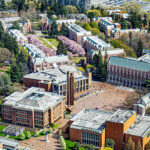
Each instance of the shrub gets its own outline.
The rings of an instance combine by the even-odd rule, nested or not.
[[[35,131],[35,136],[38,136],[39,134],[39,132],[37,131]]]
[[[28,139],[31,138],[31,134],[28,130],[27,132],[27,137]]]
[[[24,133],[21,133],[20,135],[20,139],[23,140],[25,139],[25,137]]]
[[[105,147],[109,147],[113,149],[114,149],[114,145],[115,143],[113,139],[106,139],[105,143]]]
[[[42,132],[43,136],[44,135],[46,134],[46,130],[44,129]]]

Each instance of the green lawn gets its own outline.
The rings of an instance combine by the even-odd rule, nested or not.
[[[2,131],[5,127],[6,129],[6,126],[4,126],[0,125],[0,136],[1,136],[5,137],[6,135],[7,134],[3,134]]]
[[[78,64],[81,59],[84,59],[86,62],[86,58],[84,57],[73,57],[72,59],[75,64]]]
[[[66,150],[71,150],[75,147],[74,146],[75,143],[69,140],[65,140],[66,144],[66,148],[67,146]],[[82,146],[80,149],[81,150],[85,150]]]
[[[57,47],[59,43],[56,39],[47,39],[51,44],[57,48]]]
[[[53,49],[52,46],[47,43],[43,38],[39,37],[37,38],[42,41],[44,46],[49,47],[47,48]]]

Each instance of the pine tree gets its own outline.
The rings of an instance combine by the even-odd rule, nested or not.
[[[66,47],[65,46],[61,40],[60,40],[57,48],[58,50],[57,51],[57,55],[61,55],[62,54],[66,55],[67,53]]]
[[[99,51],[98,56],[98,62],[97,73],[98,73],[97,77],[102,78],[103,78],[104,73],[104,69],[102,57],[101,51]]]
[[[98,65],[98,55],[96,53],[93,57],[93,60],[92,65],[96,67],[97,69]]]
[[[68,32],[68,31],[66,26],[63,22],[61,26],[60,34],[64,36],[67,36]]]
[[[14,23],[13,21],[12,29],[22,30],[21,29],[19,23],[16,21]]]
[[[147,15],[145,13],[144,16],[143,22],[144,28],[147,24]]]
[[[132,140],[132,137],[129,137],[128,142],[126,145],[126,150],[135,150],[135,144]]]
[[[51,24],[51,28],[50,35],[48,36],[53,37],[55,36],[58,35],[58,26],[56,22],[57,21],[53,21],[52,26]]]
[[[138,43],[138,47],[136,51],[136,56],[138,57],[142,56],[143,46],[143,42],[140,40]]]

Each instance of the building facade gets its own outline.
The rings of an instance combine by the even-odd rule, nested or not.
[[[114,56],[111,56],[109,60],[107,66],[107,74],[108,72],[107,78],[107,82],[111,84],[120,85],[136,88],[140,88],[141,89],[143,85],[146,81],[146,80],[150,79],[150,63],[139,61],[137,59],[127,58],[122,58]]]
[[[92,35],[90,31],[87,31],[78,25],[76,24],[70,24],[68,27],[68,35],[70,39],[76,41],[77,43],[82,45],[83,41],[83,37],[87,36],[91,36]]]
[[[84,109],[77,114],[68,122],[69,128],[69,136],[70,140],[78,142],[84,145],[86,144],[90,144],[94,145],[98,148],[104,148],[106,139],[113,139],[115,143],[114,148],[116,150],[122,150],[123,148],[123,143],[127,144],[128,142],[129,137],[131,137],[136,146],[139,140],[142,147],[142,150],[145,150],[146,143],[147,144],[150,140],[149,132],[150,128],[150,117],[148,116],[141,116],[136,114],[136,111],[130,110],[124,110],[120,109],[113,113],[94,109]]]
[[[53,92],[58,94],[66,96],[68,105],[73,105],[75,100],[81,97],[82,96],[89,94],[90,89],[92,82],[92,76],[90,72],[88,75],[85,75],[76,69],[75,67],[71,66],[64,65],[59,68],[54,68],[47,70],[35,73],[32,73],[24,76],[23,81],[25,87],[39,87],[43,88],[47,91]]]
[[[65,110],[66,100],[64,96],[58,95],[54,93],[46,92],[45,93],[44,89],[32,87],[33,88],[31,88],[24,92],[16,92],[5,98],[1,108],[2,108],[2,118],[3,122],[10,123],[17,125],[25,126],[27,127],[34,128],[43,128],[47,127],[52,123],[63,117]]]

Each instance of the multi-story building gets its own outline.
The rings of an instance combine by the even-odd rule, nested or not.
[[[121,37],[122,35],[126,33],[126,34],[133,33],[146,33],[147,31],[148,30],[143,30],[136,28],[138,29],[123,29],[113,28],[115,29],[111,30],[110,36],[117,39]]]
[[[112,48],[109,49],[109,48],[105,50],[100,51],[102,52],[101,53],[103,57],[103,60],[107,54],[107,60],[112,56],[126,57],[126,52],[125,54],[124,49],[114,48],[110,49]],[[86,59],[87,63],[92,64],[93,60],[93,58],[95,54],[98,55],[99,51],[100,50],[91,50],[87,52]]]
[[[19,46],[22,46],[28,43],[28,39],[27,38],[21,31],[16,29],[13,29],[9,31],[9,33],[12,37],[16,38],[16,40]]]
[[[150,136],[149,132],[150,126],[150,117],[148,116],[141,116],[136,114],[136,111],[130,110],[124,110],[120,109],[113,113],[94,109],[85,109],[81,111],[76,115],[68,122],[67,126],[69,126],[69,134],[70,140],[79,142],[82,144],[90,144],[94,145],[98,147],[104,148],[106,138],[107,139],[113,139],[115,143],[115,150],[119,150],[123,149],[123,144],[127,144],[128,142],[129,137],[131,137],[136,146],[139,140],[143,150],[145,149],[145,145],[150,141]]]
[[[69,19],[77,19],[75,20],[83,23],[86,23],[90,21],[90,19],[84,14],[70,14],[66,17]]]
[[[78,25],[76,24],[70,24],[68,27],[68,35],[70,39],[75,41],[79,44],[82,44],[83,42],[83,37],[87,36],[91,36],[92,35],[90,31],[87,31]]]
[[[128,58],[122,58],[114,56],[111,56],[109,60],[107,66],[107,71],[108,75],[107,78],[107,82],[113,84],[126,86],[136,88],[142,88],[143,84],[147,81],[146,80],[150,79],[150,63],[140,61],[136,59]]]
[[[83,46],[87,52],[91,50],[91,49],[98,50],[104,50],[110,48],[111,48],[111,47],[110,43],[107,43],[101,39],[96,36],[86,36],[88,37],[83,37]]]
[[[144,114],[146,111],[148,107],[149,109],[150,105],[150,93],[146,95],[142,97],[141,97],[137,103],[133,105],[133,109],[138,113],[140,114]]]
[[[118,23],[116,23],[110,22],[107,18],[107,17],[103,19],[100,19],[99,26],[100,30],[104,32],[106,36],[107,35],[109,38],[111,35],[111,31],[114,29],[120,29],[121,27],[122,26]]]
[[[65,65],[69,65],[71,61],[70,60],[68,57],[69,56],[60,55],[58,56],[42,57],[40,58],[36,57],[38,58],[31,59],[30,64],[30,66],[33,71],[34,72],[38,72],[44,70],[50,69],[55,67],[59,67]]]
[[[47,127],[52,123],[63,117],[65,110],[66,101],[65,96],[59,95],[55,93],[45,92],[44,89],[40,88],[33,87],[24,92],[16,92],[5,98],[2,105],[1,110],[2,108],[2,118],[3,122],[11,123],[16,125],[20,125],[32,128],[43,128]]]
[[[91,74],[90,72],[87,76],[82,73],[75,68],[76,67],[64,65],[59,68],[55,67],[51,69],[43,71],[36,73],[32,73],[24,76],[23,81],[25,87],[39,87],[43,88],[47,91],[53,92],[58,94],[63,95],[67,97],[67,103],[68,105],[72,105],[74,104],[74,100],[80,98],[78,97],[83,96],[89,94],[89,91],[91,86],[92,78]]]

